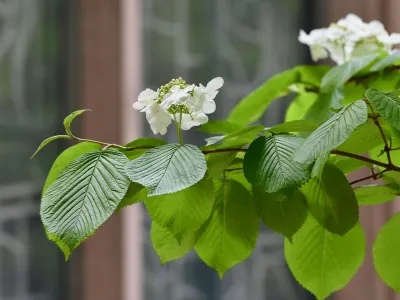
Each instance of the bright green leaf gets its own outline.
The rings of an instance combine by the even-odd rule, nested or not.
[[[204,132],[206,132],[212,134],[227,134],[232,133],[239,130],[243,128],[243,125],[240,125],[226,121],[218,120],[214,120],[216,121],[210,121],[202,125],[198,130]]]
[[[130,162],[126,167],[126,174],[132,181],[140,184],[146,187],[148,192],[148,197],[153,196],[173,193],[189,187],[200,181],[204,177],[207,167],[205,157],[197,146],[189,145],[169,144],[148,150],[138,158]]]
[[[296,280],[305,288],[314,294],[319,299],[325,299],[332,293],[346,286],[364,261],[366,244],[364,233],[359,223],[343,237],[329,232],[319,225],[312,217],[308,217],[305,223],[297,233],[293,237],[292,243],[285,239],[285,256],[289,267]]]
[[[391,185],[368,185],[364,186],[361,186],[354,189],[355,194],[359,204],[363,206],[370,205],[374,205],[383,203],[394,200],[399,194],[399,188],[395,186]]]
[[[375,89],[368,89],[366,93],[367,98],[372,104],[381,117],[392,126],[398,130],[400,130],[400,97],[391,93],[381,92]]]
[[[295,120],[287,122],[275,126],[267,130],[274,133],[291,132],[311,132],[317,129],[318,128],[318,124],[310,120]]]
[[[221,278],[227,270],[250,256],[256,244],[259,230],[259,220],[254,208],[253,200],[251,194],[241,185],[235,181],[227,180],[220,183],[217,190],[216,202],[210,219],[195,247],[200,258],[208,265],[216,270]]]
[[[153,220],[163,227],[168,229],[176,238],[178,241],[182,241],[186,234],[196,231],[206,222],[210,215],[215,201],[215,195],[214,186],[212,180],[206,177],[194,185],[172,194],[150,197],[145,200],[145,203],[149,214]]]
[[[153,247],[160,259],[161,264],[163,265],[166,263],[180,258],[187,254],[195,245],[199,235],[195,232],[190,233],[183,237],[181,243],[179,243],[171,232],[159,225],[153,221],[151,228],[151,239]]]
[[[79,110],[72,113],[64,119],[64,125],[66,132],[70,137],[74,137],[70,129],[72,121],[78,116],[84,113],[84,112],[91,111],[90,109],[85,109],[83,110]]]
[[[273,100],[284,96],[290,93],[289,86],[295,83],[307,83],[313,85],[318,86],[323,75],[331,68],[327,66],[298,66],[294,68],[278,74],[272,77],[253,92],[242,100],[239,103],[231,112],[228,118],[229,122],[246,125],[252,123],[260,118]]]
[[[356,128],[366,122],[368,118],[368,110],[365,102],[360,100],[352,104],[347,105],[339,112],[323,124],[309,136],[295,154],[295,160],[301,163],[310,164],[321,155],[325,154],[342,145],[350,136]]]
[[[298,231],[305,221],[307,214],[307,209],[305,205],[306,201],[303,194],[296,189],[290,196],[276,193],[269,194],[259,189],[255,188],[253,191],[255,201],[255,205],[257,212],[264,224],[270,228],[270,229],[282,234],[290,239]]]
[[[400,52],[396,52],[384,58],[373,65],[370,70],[373,72],[379,71],[383,69],[391,66],[396,63],[399,63],[400,61]]]
[[[46,139],[41,143],[35,152],[32,156],[31,159],[44,147],[51,142],[58,139],[71,139],[71,137],[67,135],[56,135],[58,136],[53,136]]]
[[[163,140],[156,138],[139,138],[123,146],[125,147],[134,148],[138,148],[135,150],[119,150],[123,153],[131,160],[135,159],[139,157],[150,148],[162,146],[167,144],[167,142]]]
[[[313,166],[311,174],[311,177],[319,177],[321,176],[324,169],[325,165],[328,160],[330,156],[330,153],[326,153],[321,155],[316,159],[316,160]]]
[[[323,93],[327,92],[331,92],[336,88],[343,86],[349,79],[353,77],[358,73],[365,68],[375,60],[378,58],[379,54],[370,54],[372,55],[367,55],[354,58],[346,63],[337,66],[328,71],[322,79],[321,86],[321,92]]]
[[[373,257],[375,269],[382,280],[389,286],[398,293],[400,292],[400,268],[398,267],[400,264],[400,241],[399,237],[400,225],[400,213],[397,213],[383,226],[376,239],[373,246]]]
[[[216,178],[222,176],[224,170],[228,168],[235,158],[237,153],[235,152],[227,152],[225,153],[215,153],[211,155],[208,155],[207,159],[207,163],[208,171],[211,177]]]
[[[111,216],[129,188],[129,180],[124,174],[124,167],[129,161],[125,155],[118,151],[111,149],[103,151],[92,151],[84,154],[76,159],[62,171],[55,182],[44,193],[41,204],[40,213],[43,224],[50,240],[54,242],[63,250],[66,260],[77,246],[90,235]]]
[[[88,152],[96,150],[101,150],[101,146],[99,144],[88,142],[84,142],[77,144],[68,148],[61,153],[57,158],[53,164],[45,182],[42,193],[43,194],[47,189],[57,178],[61,172],[77,158],[82,155]]]
[[[343,98],[344,98],[343,87],[340,87],[335,89],[331,92],[324,93],[320,93],[317,100],[313,104],[309,109],[306,114],[304,118],[308,120],[311,120],[320,124],[324,122],[330,118],[334,115],[334,110],[342,106]]]
[[[300,93],[291,103],[288,108],[286,112],[285,120],[286,122],[303,119],[307,112],[313,104],[314,104],[318,97],[318,94],[314,93]]]
[[[348,152],[356,154],[363,154],[378,146],[383,144],[383,140],[380,132],[378,128],[370,118],[366,122],[355,129],[350,136],[341,146],[336,149],[338,150]]]
[[[328,160],[327,162],[332,165],[336,166],[339,169],[345,174],[347,174],[355,171],[359,169],[364,167],[368,167],[372,168],[372,164],[369,164],[365,162],[347,157],[339,156],[331,156]]]
[[[338,169],[332,165],[326,164],[321,176],[322,177],[314,177],[304,185],[301,189],[305,196],[307,201],[309,211],[316,220],[325,228],[331,232],[337,234],[342,235],[348,232],[358,221],[358,205],[356,197],[352,188],[348,182],[344,174]]]
[[[292,160],[293,154],[300,146],[304,140],[294,135],[275,135],[267,137],[260,137],[251,144],[245,156],[244,163],[244,174],[249,182],[255,186],[269,193],[278,192],[282,190],[295,188],[300,186],[308,180],[309,176],[309,172],[304,166]]]
[[[145,187],[137,183],[131,182],[128,190],[126,194],[122,200],[120,202],[116,210],[118,213],[122,208],[144,201],[147,197],[147,191]]]

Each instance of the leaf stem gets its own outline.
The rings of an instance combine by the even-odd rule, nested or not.
[[[376,180],[381,177],[384,173],[388,171],[388,169],[387,171],[386,169],[378,173],[373,173],[372,175],[358,179],[349,183],[352,185],[369,179],[373,179]]]
[[[377,127],[379,130],[385,145],[384,150],[384,152],[386,152],[388,163],[389,165],[393,165],[390,153],[391,149],[391,144],[390,147],[386,137],[382,127],[379,122],[377,113],[376,112],[373,106],[368,99],[364,100],[369,107],[371,111],[371,117],[374,123]]]

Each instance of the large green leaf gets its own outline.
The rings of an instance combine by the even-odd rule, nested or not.
[[[358,222],[358,204],[353,190],[343,173],[338,169],[332,165],[326,164],[321,177],[314,177],[301,188],[301,190],[306,197],[309,211],[318,222],[325,228],[333,233],[342,235],[349,231]]]
[[[396,52],[392,54],[388,56],[387,56],[373,65],[371,68],[371,71],[376,72],[374,71],[379,71],[385,68],[392,66],[393,64],[400,63],[400,52]]]
[[[398,130],[400,130],[400,100],[399,96],[391,93],[381,92],[375,89],[368,89],[366,93],[367,98],[372,104],[381,117],[386,121],[392,126]]]
[[[260,137],[251,144],[245,156],[244,163],[244,174],[249,182],[255,186],[269,193],[278,192],[282,190],[295,188],[300,186],[308,180],[309,176],[309,171],[302,165],[292,160],[293,153],[299,148],[304,140],[294,135],[274,135],[267,137]]]
[[[137,183],[131,182],[128,190],[126,194],[122,200],[120,202],[116,210],[118,213],[122,208],[144,201],[147,197],[147,191],[145,187]]]
[[[31,159],[35,157],[38,152],[42,149],[48,144],[53,141],[59,139],[73,139],[70,136],[66,135],[55,135],[57,136],[53,136],[46,139],[41,143],[35,152],[31,157]]]
[[[365,186],[361,186],[354,189],[355,194],[358,201],[359,205],[374,205],[383,203],[394,200],[399,194],[399,188],[394,185],[369,185]]]
[[[275,133],[292,132],[311,132],[317,129],[318,128],[318,124],[313,121],[309,120],[292,120],[294,121],[290,121],[280,124],[268,129],[268,131]]]
[[[399,237],[400,225],[400,213],[397,213],[383,226],[376,239],[373,246],[373,257],[375,269],[382,280],[389,286],[398,293],[400,292],[400,267],[399,269],[400,262],[400,241]]]
[[[150,148],[162,146],[167,144],[167,142],[163,140],[156,138],[139,138],[125,145],[124,147],[132,148],[136,148],[136,150],[119,150],[122,152],[131,160],[135,159],[139,157]]]
[[[286,112],[285,119],[286,122],[303,119],[307,112],[317,99],[319,94],[315,93],[300,93],[291,103],[288,108]]]
[[[360,100],[345,106],[336,114],[330,119],[323,124],[307,138],[295,154],[295,160],[301,163],[311,164],[318,157],[329,152],[343,144],[350,136],[357,127],[365,123],[368,118],[368,110],[365,102]]]
[[[184,236],[191,232],[197,231],[206,221],[210,216],[215,200],[215,195],[214,186],[212,180],[205,177],[195,185],[175,193],[158,196],[150,197],[145,200],[145,203],[149,214],[153,220],[163,227],[168,229],[176,238],[179,242],[183,240]]]
[[[99,144],[88,142],[84,142],[77,144],[68,148],[61,153],[54,162],[50,170],[44,185],[42,195],[47,189],[57,178],[62,171],[74,160],[83,154],[95,150],[101,150],[101,146]]]
[[[71,137],[73,137],[73,135],[70,129],[72,121],[78,116],[84,113],[84,112],[91,111],[90,109],[82,109],[84,110],[79,110],[72,113],[64,119],[64,126],[67,134]]]
[[[161,265],[163,265],[166,263],[180,258],[187,254],[195,245],[197,241],[198,237],[198,232],[192,232],[183,237],[182,241],[180,243],[168,229],[164,228],[155,222],[153,220],[151,228],[151,239],[153,247],[160,259]]]
[[[211,218],[205,227],[204,232],[196,244],[195,248],[200,258],[208,265],[216,270],[222,279],[225,271],[249,257],[256,244],[259,230],[259,220],[254,208],[253,200],[251,194],[241,185],[237,181],[226,180],[218,184],[216,201]]]
[[[296,280],[305,288],[313,293],[319,299],[325,299],[332,293],[346,286],[364,261],[366,244],[364,234],[361,227],[358,223],[353,229],[343,236],[336,235],[329,232],[319,225],[312,217],[308,217],[305,223],[297,233],[293,237],[292,243],[285,239],[285,256],[289,267]]]
[[[272,77],[240,102],[231,112],[228,118],[229,122],[246,125],[251,123],[259,119],[272,101],[276,99],[284,96],[290,93],[289,86],[295,83],[307,83],[313,85],[318,86],[322,77],[330,68],[326,66],[298,66],[294,68],[278,74]]]
[[[218,120],[214,120],[216,121],[210,121],[202,125],[198,130],[204,132],[206,132],[212,134],[227,134],[232,133],[239,130],[243,128],[243,125],[240,125],[226,121]]]
[[[378,58],[379,54],[370,54],[372,55],[367,55],[354,58],[346,63],[337,66],[328,71],[322,79],[321,86],[321,92],[325,93],[326,92],[331,92],[335,89],[344,85],[347,81],[365,68]]]
[[[378,146],[383,144],[383,140],[380,132],[378,128],[370,118],[366,122],[355,129],[350,136],[342,145],[336,149],[339,150],[356,154],[363,154]]]
[[[129,180],[124,174],[124,166],[129,160],[125,155],[118,151],[111,149],[103,151],[96,150],[84,154],[76,159],[66,168],[60,174],[57,179],[45,192],[42,199],[40,211],[41,218],[49,238],[57,244],[63,251],[67,260],[73,250],[111,216],[129,188]]]
[[[361,168],[366,167],[373,168],[372,164],[369,164],[365,162],[347,157],[340,156],[336,155],[337,156],[331,156],[328,160],[327,162],[335,166],[339,169],[345,174],[347,174],[355,171]]]
[[[288,196],[289,195],[275,193],[269,194],[259,189],[255,188],[253,191],[257,212],[264,224],[273,230],[284,235],[285,236],[290,239],[300,228],[306,219],[307,213],[304,196],[300,191],[296,190]]]
[[[153,196],[167,194],[176,192],[192,186],[204,177],[206,170],[206,161],[202,152],[196,146],[190,145],[169,144],[148,150],[138,158],[130,162],[126,167],[126,173],[131,180],[146,187],[148,191],[148,197]]]
[[[330,92],[322,93],[319,94],[318,98],[309,109],[306,114],[304,118],[308,120],[311,120],[319,124],[323,123],[334,115],[334,112],[332,108],[336,109],[341,108],[344,96],[343,87],[339,87]]]

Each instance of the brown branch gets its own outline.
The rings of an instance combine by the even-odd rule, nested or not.
[[[378,173],[373,173],[372,175],[365,177],[359,179],[351,182],[349,183],[352,185],[356,183],[357,183],[370,179],[374,179],[376,180],[381,177],[384,173],[388,171],[389,170],[384,170]]]
[[[388,142],[382,127],[381,126],[378,119],[378,116],[373,106],[370,102],[370,101],[366,99],[365,101],[371,110],[372,116],[371,116],[374,123],[377,127],[379,130],[385,145],[384,150],[385,153],[386,151],[387,158],[389,165],[392,165],[392,162],[390,153],[391,147]]]

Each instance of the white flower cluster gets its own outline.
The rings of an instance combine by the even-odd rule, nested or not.
[[[156,91],[149,89],[144,90],[138,97],[138,101],[133,104],[133,108],[146,113],[146,118],[154,134],[159,134],[164,135],[167,131],[167,127],[171,124],[173,119],[179,125],[182,130],[188,130],[193,127],[201,125],[208,122],[208,118],[207,114],[213,113],[216,109],[216,105],[214,100],[217,94],[219,89],[223,86],[224,82],[220,76],[212,80],[204,87],[201,83],[199,86],[189,85],[181,78],[171,80],[168,84],[162,86]]]
[[[347,16],[336,23],[332,23],[328,28],[323,28],[312,30],[308,35],[301,29],[299,37],[299,41],[310,47],[312,59],[315,61],[329,57],[338,64],[342,64],[354,57],[370,54],[379,51],[384,51],[388,53],[392,52],[393,45],[400,44],[400,34],[396,33],[389,35],[380,21],[372,21],[369,23],[365,23],[357,16],[353,14],[348,14]]]

